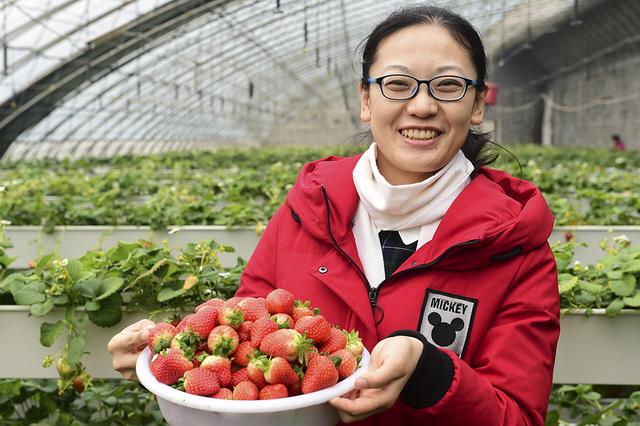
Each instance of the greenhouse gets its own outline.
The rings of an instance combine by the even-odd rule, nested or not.
[[[6,345],[0,365],[0,425],[86,425],[291,424],[328,425],[358,421],[368,425],[640,425],[640,113],[640,3],[635,0],[448,0],[425,2],[379,0],[0,0],[0,338]]]

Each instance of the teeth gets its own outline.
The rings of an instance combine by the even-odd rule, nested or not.
[[[438,136],[438,132],[431,130],[409,129],[403,129],[401,132],[402,135],[410,139],[416,139],[427,140],[432,139]]]

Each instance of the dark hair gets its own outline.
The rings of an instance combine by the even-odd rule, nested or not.
[[[368,37],[361,42],[360,47],[364,43],[362,58],[362,83],[364,88],[368,88],[369,84],[366,80],[369,76],[370,69],[376,58],[376,54],[379,44],[386,38],[397,31],[411,26],[423,24],[431,24],[440,25],[447,29],[460,46],[468,52],[477,72],[477,79],[480,83],[479,90],[483,91],[487,89],[485,82],[487,75],[487,57],[479,34],[465,18],[447,9],[429,5],[416,5],[399,9],[392,13],[375,27]],[[491,152],[481,152],[487,143],[492,143],[488,133],[476,133],[470,129],[462,148],[463,153],[473,164],[476,169],[482,165],[492,163],[497,157],[497,153]],[[362,134],[357,138],[362,139]]]

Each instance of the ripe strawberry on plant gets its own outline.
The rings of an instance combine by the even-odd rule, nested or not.
[[[239,326],[240,327],[236,330],[239,336],[240,342],[246,341],[250,341],[251,337],[251,329],[253,325],[253,321],[245,321]]]
[[[302,380],[301,387],[302,393],[305,394],[317,391],[334,385],[338,382],[339,374],[332,360],[326,356],[320,355],[310,360],[309,365]]]
[[[291,362],[298,360],[298,362],[303,363],[306,357],[308,352],[312,350],[313,346],[313,342],[304,335],[293,329],[280,329],[265,336],[260,345],[260,351],[273,357],[282,357]]]
[[[244,367],[249,363],[249,358],[253,353],[255,349],[250,341],[245,341],[240,343],[234,353],[233,360],[233,364]]]
[[[333,360],[338,357],[341,360],[338,362],[334,361],[339,375],[339,379],[343,379],[351,375],[357,368],[358,362],[351,352],[345,349],[340,349],[330,354],[329,358]]]
[[[259,396],[259,391],[257,386],[252,382],[247,380],[241,382],[234,388],[233,393],[233,400],[257,400]]]
[[[239,383],[246,380],[250,380],[246,367],[244,367],[232,372],[232,378],[231,383],[232,387],[234,387]]]
[[[159,382],[169,385],[175,384],[185,373],[193,368],[193,364],[177,350],[169,348],[169,349],[159,353],[153,359],[150,364],[150,371]]]
[[[282,384],[271,384],[273,385],[268,385],[262,388],[259,393],[259,399],[262,400],[284,398],[288,397],[288,390],[286,386]]]
[[[286,328],[293,328],[293,327],[295,323],[290,315],[282,313],[277,313],[279,314],[274,314],[270,317],[272,321],[273,321],[277,324],[279,329]]]
[[[319,345],[327,341],[331,334],[331,324],[321,315],[317,315],[313,316],[302,316],[295,324],[294,329],[301,333],[306,333],[308,338],[312,339],[315,345]]]
[[[266,298],[266,304],[268,311],[272,314],[283,313],[291,315],[293,311],[295,297],[292,293],[286,290],[282,289],[275,289],[268,294]]]
[[[274,357],[266,362],[264,365],[264,377],[267,383],[272,384],[276,384],[280,383],[286,385],[292,385],[299,381],[299,377],[287,360],[281,357]]]
[[[293,311],[291,315],[294,321],[297,322],[301,317],[306,316],[312,316],[320,314],[320,310],[317,308],[312,309],[309,307],[310,303],[309,301],[296,300],[294,303]]]
[[[244,312],[244,321],[255,321],[260,318],[264,317],[268,317],[271,315],[267,309],[266,302],[264,298],[257,298],[247,297],[239,302],[236,307],[239,308]]]
[[[332,353],[340,349],[345,349],[347,342],[347,338],[344,332],[339,328],[335,327],[331,327],[330,335],[328,340],[321,345],[318,349],[320,353]]]
[[[347,343],[345,349],[352,353],[358,361],[360,360],[364,349],[364,346],[359,336],[358,331],[354,330],[350,332],[343,330],[347,339]]]
[[[228,357],[234,353],[239,344],[239,337],[236,331],[232,328],[226,325],[219,325],[212,330],[207,340],[208,346],[212,354]]]
[[[244,322],[244,312],[238,307],[230,307],[226,306],[222,307],[218,314],[218,320],[219,324],[229,326],[236,329]]]
[[[231,384],[232,378],[231,361],[227,358],[222,356],[216,355],[208,355],[201,363],[200,368],[207,369],[215,373],[217,379],[221,387],[227,386]]]
[[[225,305],[225,301],[223,299],[217,298],[213,298],[195,307],[195,312],[197,313],[201,309],[206,306],[211,306],[217,309],[219,311],[221,307]]]
[[[212,398],[228,400],[232,400],[233,398],[233,393],[231,389],[222,387],[224,388],[220,388],[218,392],[213,395],[212,394]]]
[[[184,382],[183,384],[185,392],[196,395],[209,396],[218,392],[220,388],[216,375],[212,371],[202,368],[195,368],[184,373]]]
[[[250,334],[251,338],[251,343],[255,348],[259,347],[264,337],[273,332],[279,329],[277,324],[269,318],[260,318],[253,323]]]

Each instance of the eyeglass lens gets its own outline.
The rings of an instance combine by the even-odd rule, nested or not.
[[[430,80],[429,89],[434,98],[441,100],[457,100],[463,97],[465,93],[467,84],[465,80],[461,78],[453,76],[443,76]],[[417,90],[418,81],[409,76],[394,75],[385,77],[381,83],[381,88],[384,96],[392,99],[401,100],[412,98]]]

